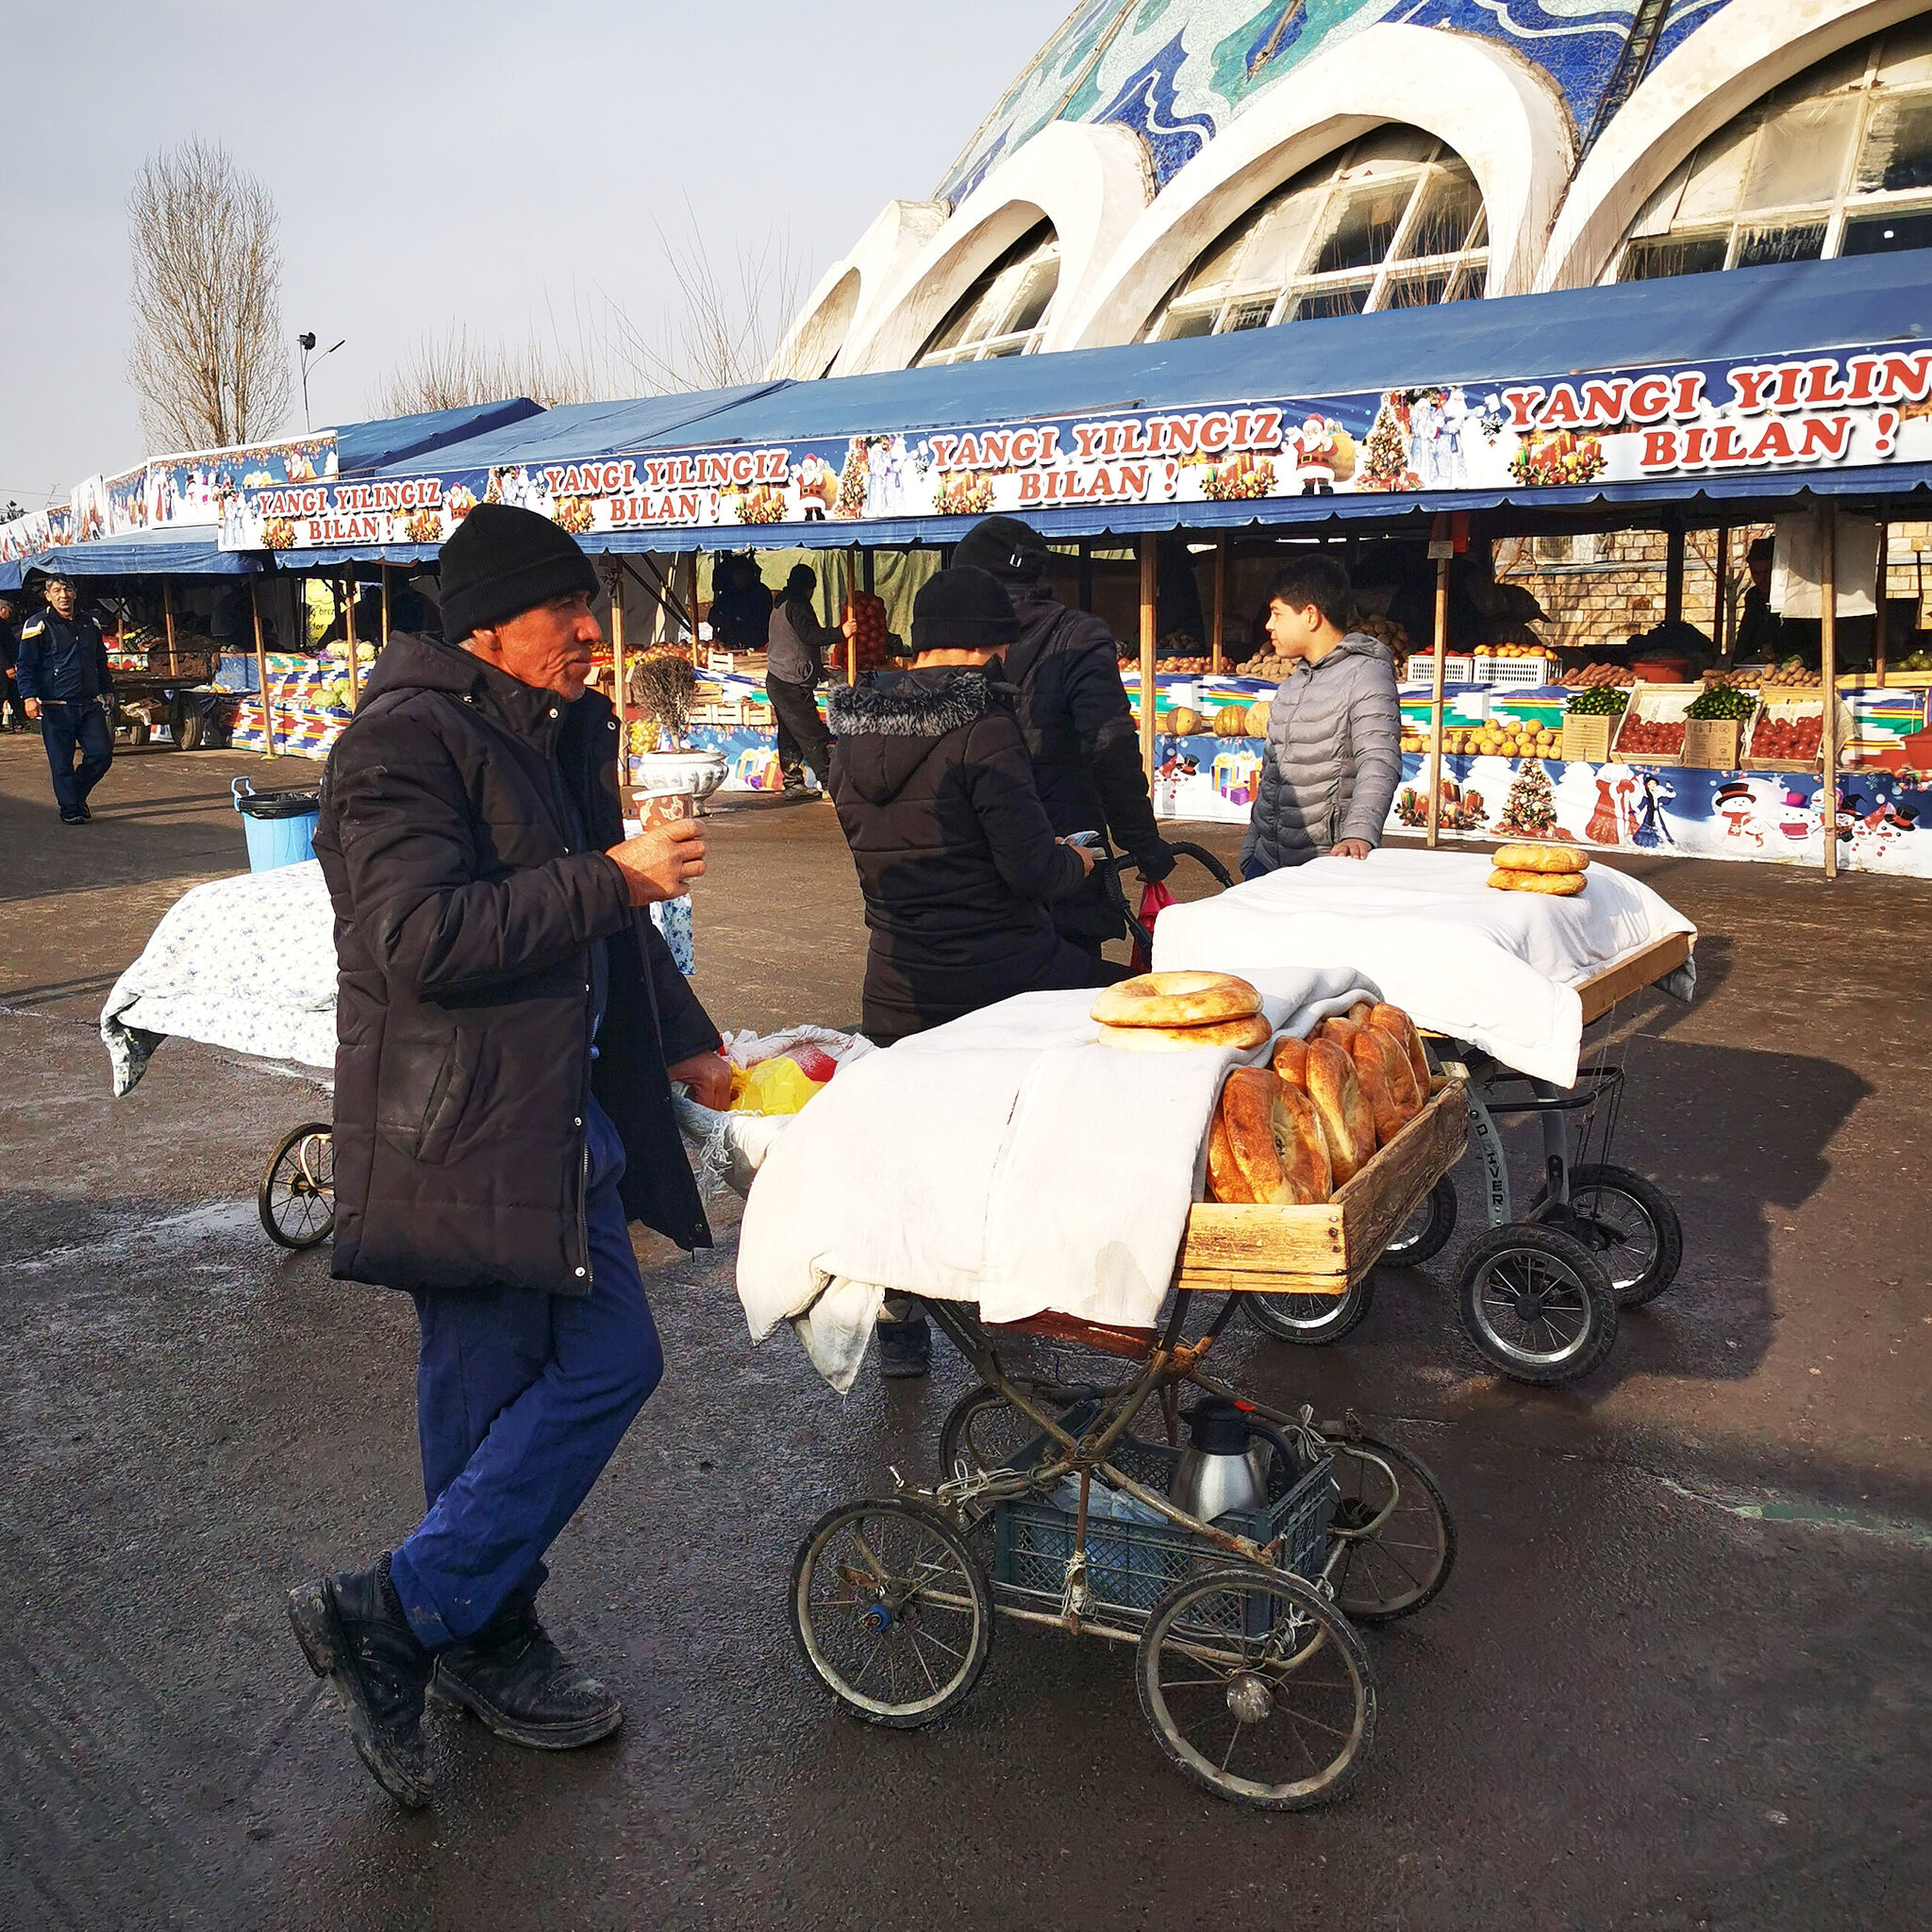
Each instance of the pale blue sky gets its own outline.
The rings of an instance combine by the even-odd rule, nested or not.
[[[7,277],[0,302],[0,494],[35,508],[86,475],[129,467],[146,453],[124,370],[129,333],[125,196],[147,152],[194,134],[220,141],[273,191],[282,220],[285,327],[349,342],[310,377],[316,424],[370,414],[382,374],[424,337],[461,320],[481,336],[520,339],[610,296],[647,325],[661,312],[663,277],[653,219],[682,234],[692,211],[722,262],[779,228],[817,273],[840,257],[890,197],[925,197],[1001,92],[1058,23],[1069,0],[823,0],[817,4],[584,0],[541,6],[489,0],[325,1],[305,8],[228,0],[99,0],[99,5],[7,6],[0,160]]]

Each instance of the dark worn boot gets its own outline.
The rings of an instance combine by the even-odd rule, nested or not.
[[[595,1677],[564,1657],[547,1635],[531,1607],[519,1603],[501,1610],[473,1639],[442,1649],[437,1654],[433,1693],[440,1699],[467,1708],[495,1734],[510,1741],[537,1749],[563,1750],[586,1745],[610,1735],[623,1724],[623,1706]]]
[[[916,1378],[929,1374],[931,1358],[930,1324],[924,1312],[916,1312],[899,1321],[880,1320],[875,1326],[879,1348],[879,1373],[885,1378]]]
[[[435,1783],[427,1763],[421,1724],[434,1657],[413,1634],[391,1586],[387,1555],[372,1570],[323,1577],[291,1591],[287,1599],[289,1618],[312,1672],[329,1678],[347,1707],[352,1740],[359,1756],[383,1788],[403,1804],[416,1808],[430,1804]]]

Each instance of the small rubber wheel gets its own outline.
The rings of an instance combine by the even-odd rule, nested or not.
[[[1315,1347],[1341,1341],[1365,1319],[1374,1302],[1373,1274],[1366,1274],[1341,1294],[1252,1293],[1242,1297],[1242,1309],[1257,1327],[1278,1340]]]
[[[970,1391],[954,1405],[943,1422],[940,1442],[940,1466],[941,1480],[952,1479],[963,1460],[970,1474],[976,1474],[1005,1465],[1010,1455],[1041,1433],[1040,1426],[995,1390],[982,1384]],[[1087,1391],[1072,1389],[1028,1394],[1051,1414],[1063,1411]]]
[[[1539,1386],[1562,1382],[1586,1374],[1604,1358],[1615,1340],[1618,1307],[1609,1277],[1595,1255],[1574,1237],[1540,1224],[1511,1224],[1475,1236],[1462,1253],[1457,1271],[1459,1315],[1465,1333],[1489,1361],[1511,1378]]]
[[[1576,1238],[1599,1258],[1608,1275],[1620,1307],[1646,1305],[1671,1286],[1682,1263],[1683,1239],[1680,1220],[1666,1194],[1643,1175],[1613,1164],[1582,1165],[1572,1171],[1568,1208],[1541,1222]],[[1547,1189],[1538,1195],[1538,1208],[1547,1198]]]
[[[257,1202],[262,1225],[272,1240],[290,1250],[302,1251],[315,1247],[332,1234],[334,1221],[332,1126],[327,1123],[311,1122],[293,1129],[275,1150],[260,1184]]]
[[[1397,1231],[1379,1257],[1382,1266],[1416,1266],[1437,1256],[1449,1243],[1457,1222],[1457,1197],[1454,1181],[1446,1174],[1439,1179],[1429,1195]]]
[[[172,735],[175,747],[180,750],[192,751],[203,748],[207,734],[207,721],[198,705],[176,704],[171,720]]]
[[[822,1516],[802,1543],[793,1563],[788,1603],[792,1632],[812,1672],[838,1701],[861,1721],[892,1728],[919,1728],[944,1720],[970,1693],[988,1661],[992,1616],[991,1594],[983,1571],[958,1531],[937,1511],[901,1497],[846,1503]]]
[[[1291,1573],[1241,1566],[1202,1572],[1174,1587],[1155,1604],[1136,1650],[1136,1681],[1142,1710],[1162,1750],[1185,1775],[1217,1796],[1257,1808],[1294,1811],[1327,1802],[1347,1790],[1373,1744],[1377,1697],[1366,1650],[1347,1621],[1317,1590]]]
[[[151,734],[150,726],[143,719],[134,719],[126,725],[127,742],[131,748],[142,748],[149,742]]]
[[[1457,1543],[1453,1520],[1434,1477],[1418,1458],[1386,1440],[1324,1428],[1323,1433],[1333,1456],[1336,1496],[1330,1524],[1331,1546],[1343,1545],[1328,1574],[1336,1603],[1355,1624],[1374,1624],[1392,1622],[1419,1610],[1440,1594],[1454,1566]]]

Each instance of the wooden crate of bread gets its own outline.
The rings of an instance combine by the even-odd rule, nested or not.
[[[1196,1203],[1191,1208],[1174,1282],[1177,1289],[1204,1291],[1341,1294],[1371,1269],[1391,1238],[1464,1151],[1467,1141],[1466,1082],[1439,1076],[1423,1109],[1326,1203],[1303,1208]]]

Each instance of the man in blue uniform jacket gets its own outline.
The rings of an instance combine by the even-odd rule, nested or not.
[[[20,632],[16,677],[26,717],[40,722],[61,820],[66,824],[85,824],[92,816],[86,799],[112,764],[111,709],[113,688],[103,634],[94,620],[78,611],[75,583],[55,575],[45,586],[46,608],[26,620]]]

